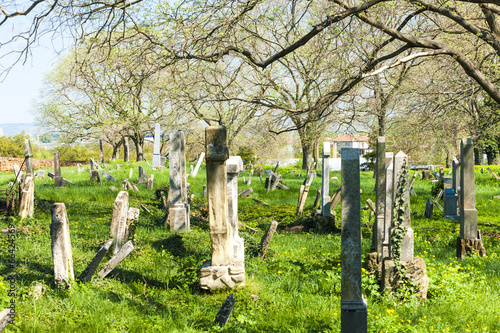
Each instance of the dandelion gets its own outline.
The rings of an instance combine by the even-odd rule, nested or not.
[[[394,313],[395,310],[393,309],[386,309],[386,311],[389,315],[390,314]]]
[[[375,319],[379,319],[379,316],[375,316]]]
[[[278,274],[281,274],[281,271],[278,271]]]
[[[334,316],[337,316],[337,313],[334,313]]]

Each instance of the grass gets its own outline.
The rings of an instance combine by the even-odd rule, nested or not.
[[[74,167],[62,168],[63,176],[77,184],[56,190],[48,179],[36,180],[36,213],[33,219],[1,218],[0,226],[5,229],[10,223],[27,228],[32,234],[19,233],[16,242],[16,323],[6,329],[10,332],[200,332],[206,331],[243,332],[340,332],[340,234],[314,231],[293,233],[282,230],[275,234],[266,261],[259,260],[256,251],[263,233],[272,220],[291,225],[307,221],[308,217],[295,219],[298,190],[304,178],[284,167],[279,170],[290,190],[277,190],[267,194],[263,183],[254,175],[251,186],[238,182],[240,191],[252,186],[254,198],[267,202],[270,206],[255,205],[250,198],[239,198],[239,220],[246,225],[261,230],[257,232],[244,228],[239,231],[246,245],[246,287],[231,291],[227,290],[210,293],[200,289],[198,274],[203,262],[210,259],[211,251],[207,220],[200,209],[206,203],[202,196],[202,187],[206,180],[204,168],[200,170],[196,178],[188,178],[194,198],[191,205],[192,215],[191,233],[173,233],[164,225],[162,204],[154,192],[168,186],[168,170],[152,170],[144,163],[121,164],[122,168],[111,173],[119,181],[128,178],[129,168],[135,169],[131,182],[138,181],[137,166],[141,165],[155,176],[155,191],[139,185],[140,192],[129,192],[131,207],[146,206],[153,215],[141,211],[135,237],[136,249],[105,279],[96,276],[87,284],[73,283],[70,289],[57,289],[54,285],[49,229],[51,203],[60,201],[66,204],[70,226],[75,275],[82,273],[97,251],[108,238],[113,202],[118,192],[120,183],[104,182],[102,186],[91,182],[88,172],[77,173]],[[455,259],[455,245],[459,222],[446,220],[436,208],[434,220],[423,218],[425,203],[430,196],[431,181],[417,180],[414,187],[418,195],[411,198],[412,224],[415,231],[415,255],[425,259],[430,283],[427,300],[420,301],[411,295],[404,301],[378,292],[373,277],[363,273],[364,294],[367,299],[369,332],[500,332],[499,287],[500,255],[500,204],[493,196],[499,194],[498,182],[488,173],[483,173],[476,167],[476,198],[480,224],[488,257],[482,258],[475,256],[462,260]],[[213,325],[215,315],[230,292],[234,293],[236,305],[226,327],[221,329]],[[362,204],[369,198],[375,201],[374,182],[371,172],[361,172]],[[371,225],[368,221],[369,212],[362,210],[363,252],[368,253],[371,241]],[[1,237],[0,276],[6,277],[12,272],[8,264],[7,238]],[[312,211],[317,188],[321,186],[321,177],[313,181],[306,205],[305,216]],[[0,285],[2,307],[8,306],[8,299],[5,280]],[[0,189],[13,179],[12,173],[0,173]],[[330,196],[341,185],[339,180],[330,184]],[[40,298],[35,298],[35,287],[45,290]],[[338,218],[340,214],[340,204],[335,210]],[[340,177],[340,173],[332,172],[330,176]]]

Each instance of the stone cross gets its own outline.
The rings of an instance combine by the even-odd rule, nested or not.
[[[321,206],[322,216],[330,216],[330,207],[329,184],[329,159],[331,154],[330,147],[330,142],[323,142],[322,175],[322,187],[321,189],[322,193],[322,197]]]
[[[411,226],[410,200],[409,181],[409,174],[408,172],[405,177],[405,187],[402,189],[405,200],[404,206],[405,210],[403,224],[406,230],[406,233],[402,241],[401,250],[401,255],[400,260],[405,261],[409,261],[414,259],[414,232]],[[394,157],[394,174],[393,178],[394,182],[394,193],[399,193],[400,189],[400,180],[404,166],[409,173],[409,166],[408,156],[400,150]]]
[[[360,185],[359,149],[355,148],[341,148],[341,186],[342,192],[341,215],[342,220],[341,245],[341,333],[358,333],[367,332],[367,304],[362,294],[361,261],[362,250],[361,243],[361,210]]]
[[[392,256],[390,245],[390,233],[392,225],[393,212],[394,192],[394,154],[391,152],[386,152],[386,180],[385,203],[385,214],[383,231],[382,248],[382,258],[391,258]]]
[[[73,262],[69,228],[69,223],[64,203],[54,203],[51,208],[52,220],[50,227],[51,243],[52,254],[54,269],[54,273],[55,283],[58,285],[74,280]]]
[[[170,186],[168,195],[169,207],[169,215],[170,229],[176,231],[190,231],[190,208],[187,202],[186,173],[185,146],[185,137],[183,131],[175,131],[170,134],[170,150],[169,154],[170,158],[169,166],[170,170]]]
[[[461,162],[460,189],[461,187],[460,196],[460,237],[463,239],[474,239],[478,238],[478,231],[477,227],[478,217],[478,213],[475,207],[475,189],[474,166],[474,160],[473,143],[471,138],[461,139]]]
[[[32,174],[30,175],[34,176],[33,157],[32,149],[31,144],[29,139],[26,139],[25,142],[24,146],[25,152],[26,167],[26,171],[27,175]]]
[[[244,243],[242,238],[238,234],[238,179],[239,173],[244,171],[243,162],[240,156],[230,156],[226,163],[227,171],[227,180],[228,202],[228,217],[229,223],[232,229],[232,234],[234,254],[235,259],[244,260]]]
[[[155,125],[154,136],[154,149],[153,156],[152,167],[161,167],[160,144],[160,139],[161,135],[160,124],[156,123]]]
[[[60,152],[56,151],[54,153],[54,175],[55,187],[58,188],[63,187],[63,177],[61,176],[60,161],[59,157],[59,153]]]

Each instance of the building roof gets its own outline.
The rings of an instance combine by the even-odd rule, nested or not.
[[[337,142],[367,142],[369,141],[369,137],[367,136],[358,136],[351,134],[341,134],[332,141]]]

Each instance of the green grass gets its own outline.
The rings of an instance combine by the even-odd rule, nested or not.
[[[81,274],[102,244],[108,239],[113,203],[123,179],[128,178],[129,168],[134,167],[132,182],[138,181],[137,166],[142,165],[148,174],[155,173],[155,190],[168,186],[168,170],[152,170],[144,163],[120,163],[123,169],[111,171],[118,183],[103,182],[102,186],[92,183],[88,172],[77,173],[75,168],[62,168],[63,176],[77,184],[56,190],[48,179],[36,181],[36,212],[34,218],[22,221],[16,218],[0,218],[0,227],[5,228],[11,223],[28,228],[32,235],[19,233],[16,243],[17,281],[16,324],[6,329],[12,332],[191,332],[214,331],[237,332],[340,332],[340,234],[313,232],[292,233],[280,231],[274,235],[266,261],[258,260],[255,251],[264,231],[272,220],[291,225],[307,221],[322,178],[314,179],[306,204],[305,218],[295,219],[298,190],[304,179],[286,167],[279,170],[290,190],[278,190],[267,193],[257,174],[252,177],[253,198],[268,202],[270,206],[255,205],[250,198],[239,198],[239,219],[244,224],[262,231],[258,232],[243,228],[239,231],[246,244],[246,286],[232,291],[226,290],[210,293],[200,289],[198,274],[204,260],[209,260],[211,255],[208,222],[199,208],[207,203],[202,197],[202,187],[206,179],[203,167],[194,179],[188,178],[194,198],[192,202],[192,224],[190,233],[173,233],[164,225],[161,201],[155,195],[155,191],[138,184],[140,192],[129,192],[131,207],[145,205],[153,214],[141,213],[135,236],[136,249],[105,279],[96,276],[87,284],[73,283],[70,289],[61,290],[54,287],[49,227],[51,221],[50,207],[53,202],[62,202],[66,204],[70,226],[75,275]],[[489,173],[480,174],[480,168],[476,168],[476,202],[488,257],[480,258],[476,256],[463,260],[455,259],[455,246],[459,223],[445,219],[435,208],[435,219],[423,218],[425,203],[430,196],[431,181],[417,180],[414,186],[418,195],[411,198],[412,224],[415,231],[415,255],[425,259],[430,283],[427,300],[421,301],[411,296],[405,301],[377,293],[373,278],[364,273],[363,280],[364,294],[367,299],[369,332],[478,332],[500,332],[499,287],[500,255],[500,200],[491,198],[500,193],[499,184]],[[222,329],[213,326],[215,315],[230,292],[234,293],[236,305],[226,327]],[[374,182],[371,171],[361,173],[362,205],[368,197],[375,201]],[[363,254],[369,251],[371,240],[371,225],[368,221],[369,212],[362,210]],[[7,238],[0,238],[0,276],[6,277],[11,271],[8,265]],[[0,173],[0,189],[13,179],[12,173]],[[10,301],[0,281],[1,306],[6,307]],[[44,286],[45,292],[38,300],[33,295],[36,284]],[[330,196],[340,185],[340,173],[332,172],[339,180],[330,184]],[[249,188],[240,178],[239,191]],[[335,210],[339,227],[340,205]]]

